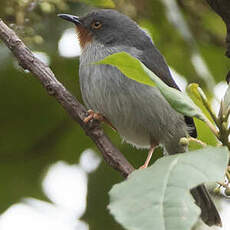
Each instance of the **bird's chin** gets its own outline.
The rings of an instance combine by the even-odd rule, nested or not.
[[[92,33],[88,30],[82,26],[80,25],[76,27],[76,29],[80,43],[81,49],[84,50],[87,45],[92,42]]]

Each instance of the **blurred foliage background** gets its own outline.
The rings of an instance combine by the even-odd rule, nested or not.
[[[131,17],[140,25],[149,32],[158,48],[166,59],[176,76],[180,75],[184,82],[197,82],[209,96],[210,101],[217,97],[216,89],[225,81],[225,77],[230,67],[229,60],[224,56],[225,50],[225,26],[221,19],[210,9],[204,0],[113,0],[1,0],[0,16],[22,39],[34,52],[38,52],[47,58],[50,66],[60,81],[81,101],[78,79],[78,57],[69,58],[61,56],[58,48],[58,44],[63,32],[73,26],[56,17],[57,13],[66,13],[78,15],[83,15],[95,7],[108,8],[114,8]],[[0,212],[4,213],[11,205],[26,197],[31,197],[42,200],[49,201],[42,187],[42,181],[51,165],[59,161],[64,161],[71,165],[77,164],[83,151],[89,148],[95,150],[100,158],[101,157],[92,141],[88,138],[78,125],[72,121],[58,103],[52,98],[48,96],[40,84],[31,74],[24,71],[19,67],[12,55],[0,41]],[[89,175],[88,182],[87,207],[82,219],[88,223],[90,229],[100,230],[105,229],[122,229],[111,217],[106,208],[108,201],[108,192],[112,185],[122,180],[121,176],[102,161],[98,169]],[[112,141],[136,168],[144,162],[147,153],[146,150],[138,150],[127,144],[121,142],[120,137],[109,128],[105,126],[106,133],[111,137]],[[201,122],[196,121],[198,129],[199,138],[210,144],[216,144],[216,140]],[[159,152],[153,161],[159,156]]]

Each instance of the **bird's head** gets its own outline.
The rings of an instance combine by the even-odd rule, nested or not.
[[[80,42],[81,48],[84,49],[88,44],[94,40],[104,45],[109,46],[123,45],[130,46],[135,46],[136,42],[142,43],[138,40],[143,40],[147,35],[143,36],[143,32],[138,26],[135,22],[128,17],[114,10],[107,10],[103,9],[105,10],[100,10],[94,11],[82,17],[79,17],[67,14],[59,14],[58,16],[62,18],[75,24]]]

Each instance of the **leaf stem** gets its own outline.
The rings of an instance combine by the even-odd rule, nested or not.
[[[227,188],[228,186],[228,185],[222,182],[217,182],[217,184],[218,184],[222,187]]]
[[[223,121],[226,122],[227,122],[228,119],[230,114],[230,110],[229,108],[227,112],[225,116],[225,114],[223,114]]]
[[[205,118],[205,122],[216,137],[219,139],[219,132],[213,124],[208,118]]]
[[[206,123],[214,134],[223,145],[228,147],[229,151],[230,149],[230,143],[228,140],[229,132],[230,132],[227,127],[226,121],[224,120],[227,120],[230,113],[228,110],[228,114],[227,112],[226,117],[223,116],[223,103],[221,102],[219,114],[219,117],[217,117],[215,113],[213,111],[208,101],[206,96],[202,90],[202,89],[198,87],[197,90],[199,94],[203,104],[209,113],[212,119],[215,123],[219,131],[216,128],[211,122],[210,120],[206,118],[205,121]]]
[[[211,107],[206,98],[203,97],[203,93],[202,95],[199,91],[203,104],[211,116],[213,120],[217,126],[218,128],[221,124],[215,113],[213,111]]]

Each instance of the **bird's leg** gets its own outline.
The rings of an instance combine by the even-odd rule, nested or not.
[[[101,121],[104,122],[110,126],[114,131],[118,131],[116,129],[108,119],[99,113],[97,113],[92,110],[89,110],[87,111],[89,115],[84,119],[84,123],[88,123],[90,121],[94,119],[95,120]]]
[[[143,165],[138,169],[143,169],[147,168],[151,159],[151,158],[156,146],[155,144],[152,144],[149,150],[148,155],[144,164],[145,165]]]

